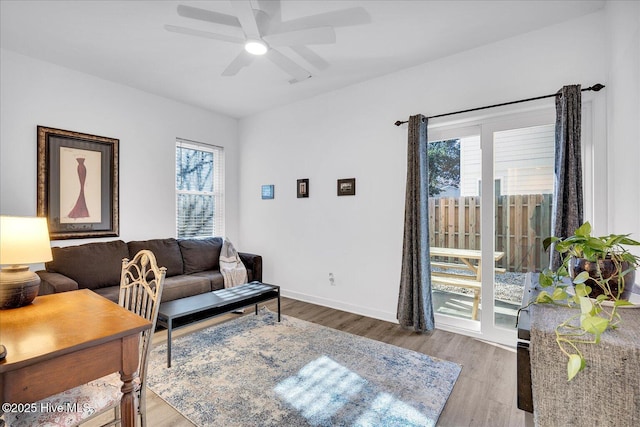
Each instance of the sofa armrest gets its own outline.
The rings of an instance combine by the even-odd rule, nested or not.
[[[62,274],[58,273],[41,270],[36,272],[41,280],[39,292],[39,295],[44,295],[76,290],[78,289],[78,283],[74,280]]]
[[[250,269],[252,272],[252,276],[251,280],[256,281],[262,281],[262,257],[259,255],[247,253],[239,252],[238,254],[241,260],[247,269]]]

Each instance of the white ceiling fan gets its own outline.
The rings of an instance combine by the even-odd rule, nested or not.
[[[306,46],[308,45],[336,43],[335,27],[365,24],[371,21],[370,16],[364,8],[356,7],[318,14],[282,22],[280,10],[280,0],[257,0],[258,8],[253,8],[251,0],[230,0],[236,16],[180,4],[177,8],[178,15],[184,17],[237,28],[242,30],[244,37],[234,36],[172,25],[165,25],[166,30],[173,32],[244,45],[244,49],[222,72],[222,76],[232,76],[237,74],[242,68],[251,64],[256,56],[263,55],[292,77],[288,83],[296,83],[312,77],[312,73],[276,49],[286,46],[317,69],[324,69],[330,64]]]

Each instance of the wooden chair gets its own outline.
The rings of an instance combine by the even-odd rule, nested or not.
[[[141,250],[131,261],[123,258],[119,299],[119,305],[143,317],[152,323],[152,327],[141,334],[139,352],[138,381],[134,384],[138,402],[138,413],[142,427],[146,427],[146,377],[148,356],[151,349],[151,342],[156,324],[166,271],[164,267],[159,268],[153,253],[147,250]],[[38,425],[57,426],[76,426],[110,410],[114,410],[114,418],[103,426],[114,425],[120,423],[120,402],[122,395],[121,388],[123,384],[117,372],[104,377],[36,402],[36,407],[76,409],[67,411],[10,413],[4,414],[6,426],[15,427],[29,427]],[[72,366],[68,375],[73,375]],[[79,327],[90,327],[90,325],[79,325]]]

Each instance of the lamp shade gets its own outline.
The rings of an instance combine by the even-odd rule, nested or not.
[[[40,217],[28,217],[0,216],[0,265],[14,265],[38,263],[51,261],[52,257],[47,222],[46,218]]]

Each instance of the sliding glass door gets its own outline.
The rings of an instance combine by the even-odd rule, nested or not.
[[[492,138],[494,149],[494,179],[496,183],[494,196],[495,238],[495,247],[501,254],[494,271],[494,322],[497,328],[514,329],[517,309],[521,306],[523,295],[522,290],[527,272],[538,272],[549,266],[549,257],[543,248],[542,241],[551,234],[551,214],[554,179],[554,138],[555,127],[553,123],[534,126],[518,127],[493,132]]]
[[[547,109],[535,112],[482,120],[465,127],[429,125],[429,144],[429,218],[434,309],[438,328],[459,330],[490,340],[507,344],[514,344],[517,311],[522,302],[524,279],[528,271],[540,271],[549,264],[541,241],[550,234],[551,194],[553,189],[554,145],[554,110]]]
[[[437,321],[458,327],[476,331],[480,331],[481,297],[481,229],[480,225],[481,213],[481,203],[479,185],[482,169],[480,143],[480,127],[472,127],[435,133],[436,139],[430,138],[428,146],[429,170],[429,220],[433,299]]]

